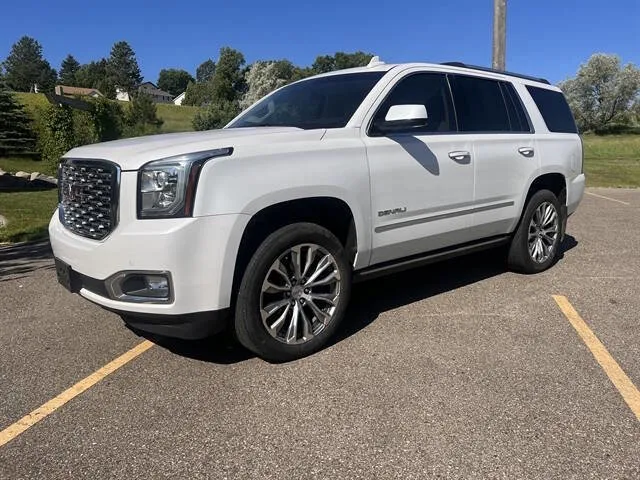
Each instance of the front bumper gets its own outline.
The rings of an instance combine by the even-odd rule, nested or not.
[[[157,333],[169,335],[189,319],[220,318],[230,305],[235,261],[242,233],[249,219],[246,215],[223,215],[173,219],[135,220],[135,211],[131,212],[121,206],[119,225],[105,240],[97,241],[75,235],[63,226],[55,212],[48,227],[54,256],[70,266],[80,279],[77,289],[79,294],[102,307],[122,314],[133,327]],[[115,274],[124,271],[162,271],[170,273],[173,291],[171,301],[164,303],[144,303],[123,301],[109,297],[109,292],[103,288],[104,281]]]

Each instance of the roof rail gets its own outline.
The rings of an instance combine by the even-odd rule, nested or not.
[[[535,77],[527,75],[494,69],[486,67],[471,65],[460,62],[443,62],[442,65],[452,66],[464,68],[486,72],[496,73],[515,77],[543,83],[551,85],[549,81],[543,78]]]

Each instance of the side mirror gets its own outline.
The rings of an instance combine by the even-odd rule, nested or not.
[[[425,105],[409,104],[405,105],[394,105],[390,107],[385,117],[384,121],[380,121],[376,122],[375,127],[381,132],[390,132],[408,129],[421,127],[427,124],[428,117]]]

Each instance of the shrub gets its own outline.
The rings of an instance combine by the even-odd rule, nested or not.
[[[632,134],[640,134],[640,127],[626,124],[613,123],[600,128],[593,129],[593,133],[600,135],[609,135]]]
[[[94,127],[92,114],[89,112],[78,110],[72,110],[73,120],[74,138],[73,145],[76,146],[90,144],[99,141],[96,131]]]
[[[138,93],[133,97],[128,111],[126,115],[126,121],[127,127],[125,131],[126,136],[137,136],[158,133],[163,123],[162,119],[157,117],[157,109],[155,104],[149,95],[142,93]]]
[[[121,106],[117,102],[108,100],[104,98],[97,98],[91,101],[91,109],[90,113],[91,121],[97,142],[108,141],[119,139],[123,135],[124,112]]]
[[[198,111],[193,120],[193,128],[200,131],[221,128],[234,118],[239,113],[240,109],[236,102],[223,101],[203,108]]]
[[[69,150],[77,145],[76,138],[76,132],[74,128],[74,114],[71,108],[67,106],[50,105],[44,111],[42,128],[40,133],[39,146],[40,146],[43,160],[47,162],[52,167],[58,163],[61,156]]]

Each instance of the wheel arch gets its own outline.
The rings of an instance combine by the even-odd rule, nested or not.
[[[563,209],[564,217],[562,228],[562,235],[564,235],[564,231],[566,227],[567,191],[567,179],[564,174],[553,169],[552,171],[540,172],[533,176],[526,191],[523,195],[518,218],[512,228],[512,232],[518,229],[530,199],[536,192],[544,189],[549,190],[555,194],[559,200],[560,204]]]
[[[532,195],[538,191],[544,189],[549,190],[554,193],[559,200],[561,204],[566,205],[566,200],[567,180],[564,174],[559,172],[549,172],[545,173],[542,173],[532,179],[529,185],[523,206],[523,211]]]
[[[264,206],[253,213],[242,234],[236,258],[233,276],[232,297],[233,302],[247,266],[252,256],[260,245],[270,234],[283,227],[292,223],[305,222],[314,223],[324,227],[333,233],[344,246],[347,251],[349,262],[353,265],[359,249],[358,242],[362,240],[358,234],[357,221],[353,210],[346,201],[335,196],[313,196],[281,201]]]

